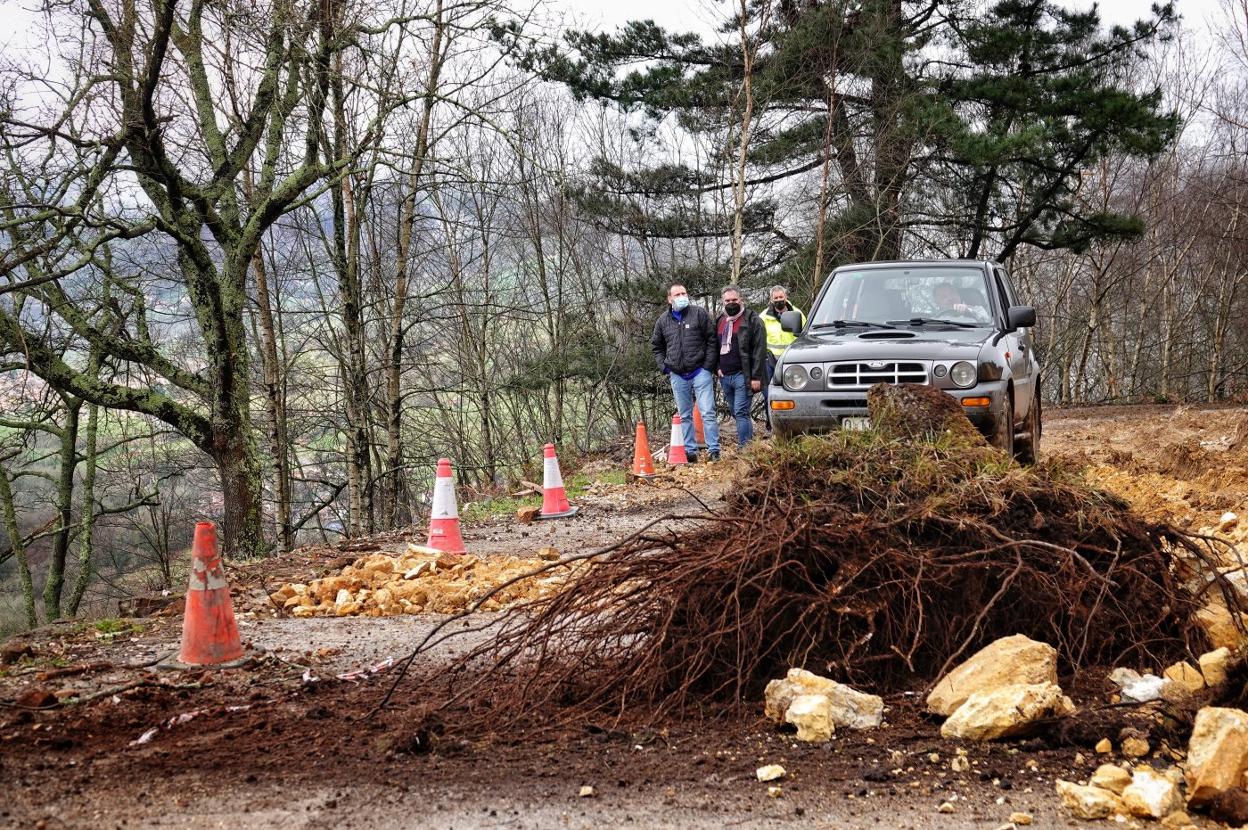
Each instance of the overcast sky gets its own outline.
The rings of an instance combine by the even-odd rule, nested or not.
[[[610,30],[629,20],[652,19],[664,27],[708,33],[714,29],[713,21],[723,17],[734,6],[726,0],[559,0],[547,0],[550,11],[568,16],[567,23],[594,29]],[[36,0],[0,0],[0,53],[7,48],[23,51],[33,45],[31,29],[36,17],[26,9],[37,6]],[[1210,28],[1223,24],[1222,0],[1176,0],[1176,5],[1187,25],[1201,39],[1209,38]],[[1099,4],[1105,21],[1111,23],[1127,23],[1148,14],[1153,0],[1103,0]],[[1085,0],[1058,0],[1061,4],[1082,8],[1089,4]]]

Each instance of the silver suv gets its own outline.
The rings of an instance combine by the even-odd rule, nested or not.
[[[801,432],[870,427],[865,392],[876,383],[929,383],[960,400],[970,421],[994,444],[1026,463],[1036,461],[1041,437],[1040,370],[1029,329],[1036,323],[1035,308],[1019,304],[1008,275],[1002,265],[989,261],[949,260],[864,263],[839,267],[825,280],[803,331],[796,311],[782,314],[782,328],[801,336],[786,349],[778,364],[768,393],[773,428],[781,438]]]

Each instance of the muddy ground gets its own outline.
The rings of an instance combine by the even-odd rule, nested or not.
[[[45,827],[595,827],[625,825],[653,827],[1001,828],[1016,811],[1030,814],[1039,828],[1069,827],[1054,798],[1053,778],[1082,779],[1106,758],[1092,752],[1099,734],[965,747],[939,738],[937,722],[920,714],[915,693],[889,698],[886,727],[868,732],[841,732],[830,745],[802,745],[755,713],[638,732],[614,732],[609,725],[536,743],[499,735],[446,739],[427,734],[401,690],[393,706],[374,714],[401,657],[443,617],[427,615],[295,619],[277,611],[266,596],[284,581],[306,581],[349,563],[363,551],[317,548],[231,570],[241,633],[254,658],[241,668],[205,672],[160,668],[177,650],[181,622],[176,607],[105,630],[70,621],[5,644],[8,663],[0,667],[0,774],[8,797],[0,801],[0,826]],[[1248,512],[1248,471],[1233,461],[1248,438],[1248,409],[1138,407],[1055,411],[1046,417],[1046,449],[1087,467],[1090,479],[1125,496],[1142,512],[1195,530],[1215,523],[1224,511]],[[465,529],[474,553],[527,555],[550,545],[567,554],[605,547],[640,529],[686,529],[733,484],[734,466],[727,462],[688,470],[655,486],[605,486],[579,501],[581,516],[565,522],[520,524],[506,517]],[[453,623],[463,634],[419,658],[437,665],[486,636],[491,614]],[[754,778],[755,768],[774,762],[789,770],[778,798]],[[383,553],[425,539],[397,534],[374,542]],[[950,761],[965,750],[971,767],[954,773]]]

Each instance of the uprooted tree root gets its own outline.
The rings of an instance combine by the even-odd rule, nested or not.
[[[1142,521],[1118,498],[1085,486],[1076,471],[1053,464],[1021,469],[970,431],[944,429],[917,439],[908,426],[893,427],[881,408],[884,429],[809,437],[756,450],[726,507],[689,530],[641,534],[591,563],[565,590],[504,618],[494,638],[459,661],[457,669],[421,683],[444,715],[454,710],[486,715],[493,725],[552,720],[555,713],[595,720],[660,716],[758,700],[766,682],[796,665],[878,692],[931,682],[972,651],[999,637],[1021,633],[1055,646],[1065,672],[1106,665],[1162,665],[1205,648],[1205,636],[1194,620],[1200,599],[1187,588],[1195,564],[1211,561],[1205,544],[1167,526]]]

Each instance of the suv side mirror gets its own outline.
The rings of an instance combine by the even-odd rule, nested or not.
[[[780,320],[782,330],[791,333],[796,334],[800,333],[802,326],[801,314],[797,311],[786,311],[781,314]]]
[[[1012,331],[1021,328],[1027,328],[1035,325],[1036,321],[1036,312],[1033,306],[1011,306],[1007,311],[1007,328]]]

